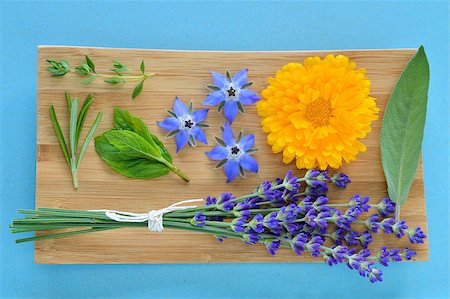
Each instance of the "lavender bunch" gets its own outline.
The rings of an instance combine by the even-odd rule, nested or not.
[[[386,197],[377,204],[369,204],[369,198],[356,194],[343,204],[331,204],[326,196],[330,185],[343,189],[351,182],[346,174],[336,174],[330,177],[326,171],[309,170],[303,177],[295,177],[289,170],[283,179],[278,178],[272,181],[264,181],[251,193],[237,198],[230,193],[223,193],[218,197],[207,197],[204,206],[166,213],[163,217],[163,227],[195,231],[212,234],[221,242],[228,238],[238,239],[249,245],[263,244],[272,256],[281,248],[290,248],[298,255],[308,254],[324,260],[328,265],[345,264],[351,269],[357,270],[360,275],[369,279],[372,283],[382,280],[382,271],[374,265],[378,263],[385,266],[392,262],[411,259],[416,253],[408,248],[402,250],[398,248],[388,249],[384,247],[373,253],[367,248],[372,241],[372,235],[381,232],[401,238],[406,235],[413,244],[424,242],[425,235],[420,228],[410,229],[404,220],[397,221],[389,216],[395,211],[395,204]],[[104,213],[72,210],[53,209],[21,210],[20,212],[29,215],[26,219],[15,220],[11,226],[14,232],[20,232],[72,227],[90,227],[87,229],[57,234],[52,234],[17,240],[21,242],[58,237],[101,230],[125,227],[146,226],[146,223],[117,222],[106,217]],[[368,212],[370,208],[376,208],[379,212],[363,219],[362,215]],[[367,227],[363,233],[353,229],[354,224]],[[364,249],[359,251],[354,247],[360,244]]]

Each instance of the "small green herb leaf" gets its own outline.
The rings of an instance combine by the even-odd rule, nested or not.
[[[382,164],[388,187],[389,198],[399,206],[404,204],[415,176],[420,156],[427,106],[427,101],[429,82],[429,66],[423,46],[421,46],[417,52],[404,69],[392,93],[385,111],[382,123],[380,142]]]
[[[135,99],[141,92],[143,88],[144,80],[142,80],[134,89],[132,94],[132,98]]]
[[[96,70],[95,72],[95,66],[94,64],[88,55],[85,55],[86,61],[86,63],[95,74]]]
[[[140,70],[142,74],[145,74],[145,65],[144,60],[142,60],[140,66]]]

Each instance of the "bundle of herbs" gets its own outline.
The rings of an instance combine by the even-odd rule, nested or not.
[[[410,229],[404,220],[397,221],[389,216],[395,211],[395,204],[387,198],[376,204],[369,204],[369,197],[363,197],[358,194],[352,196],[346,204],[332,204],[326,196],[330,184],[344,189],[350,181],[346,174],[338,173],[330,177],[326,171],[309,170],[304,177],[295,177],[290,170],[283,179],[262,182],[252,193],[237,197],[225,192],[218,197],[207,197],[205,205],[176,211],[170,211],[162,215],[162,223],[165,228],[187,230],[214,235],[221,243],[227,238],[239,239],[249,245],[264,244],[272,256],[281,248],[291,248],[297,255],[308,254],[323,259],[328,265],[345,264],[351,269],[357,270],[361,276],[367,277],[371,282],[382,281],[382,273],[375,263],[386,266],[391,262],[411,259],[416,253],[408,248],[401,249],[397,248],[389,249],[383,247],[372,253],[367,248],[372,241],[372,234],[380,232],[394,235],[399,238],[407,236],[412,244],[423,243],[426,236],[420,228]],[[141,222],[118,221],[109,216],[108,212],[43,208],[32,210],[20,210],[19,213],[24,214],[26,218],[14,220],[10,226],[13,233],[32,232],[39,232],[39,236],[17,239],[17,243],[41,240],[127,227],[146,227],[150,224],[143,218]],[[376,209],[377,213],[367,217],[361,217],[371,209]],[[354,225],[366,227],[363,232],[355,230]],[[58,229],[77,229],[58,233],[53,231]],[[359,244],[365,249],[357,250]],[[42,234],[50,229],[52,233]],[[346,208],[345,212],[337,208]]]

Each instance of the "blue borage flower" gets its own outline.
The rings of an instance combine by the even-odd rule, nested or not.
[[[227,177],[227,183],[235,179],[238,174],[245,179],[245,170],[252,172],[258,172],[258,166],[257,162],[250,154],[257,150],[252,148],[254,144],[254,135],[252,134],[242,136],[242,130],[236,139],[235,138],[230,126],[228,122],[223,126],[222,138],[215,137],[219,145],[212,149],[210,152],[206,152],[206,155],[211,159],[220,161],[216,167],[224,167],[224,171]]]
[[[212,91],[203,102],[203,105],[212,106],[218,105],[218,111],[224,110],[224,115],[230,124],[233,122],[239,111],[244,114],[244,109],[242,105],[249,105],[253,104],[261,98],[254,92],[248,89],[252,84],[251,82],[247,82],[247,77],[248,69],[239,70],[232,78],[227,69],[226,76],[215,72],[211,72],[214,83],[215,84],[206,86]]]
[[[201,109],[193,112],[193,106],[192,102],[187,106],[176,96],[173,105],[173,110],[166,110],[170,116],[163,121],[156,123],[164,130],[170,131],[167,137],[171,137],[175,136],[177,151],[178,153],[187,143],[191,146],[196,146],[196,140],[197,140],[207,145],[207,139],[202,127],[208,127],[208,125],[204,123],[209,109]]]

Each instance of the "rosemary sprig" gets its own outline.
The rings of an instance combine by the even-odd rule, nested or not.
[[[92,95],[88,95],[85,100],[79,113],[78,110],[79,102],[77,96],[72,100],[69,93],[65,93],[69,115],[69,147],[67,144],[58,121],[55,110],[53,105],[50,106],[50,117],[65,158],[72,175],[73,185],[76,190],[78,187],[78,169],[82,159],[102,117],[102,112],[99,112],[82,145],[81,149],[77,156],[77,151],[81,132],[85,121],[88,110],[93,101]]]
[[[46,61],[51,65],[47,68],[50,73],[51,71],[51,76],[60,77],[70,73],[75,73],[86,78],[81,82],[84,84],[89,84],[96,78],[102,78],[105,83],[113,85],[115,87],[120,87],[127,82],[134,81],[140,81],[135,87],[132,94],[133,99],[137,97],[142,91],[144,82],[148,77],[155,76],[157,73],[145,73],[145,64],[143,60],[141,61],[139,75],[127,75],[126,73],[130,71],[128,67],[118,61],[113,61],[113,68],[109,70],[114,74],[105,74],[97,73],[96,68],[94,63],[88,55],[85,55],[85,62],[72,69],[68,61],[62,60],[57,61],[50,59]]]

